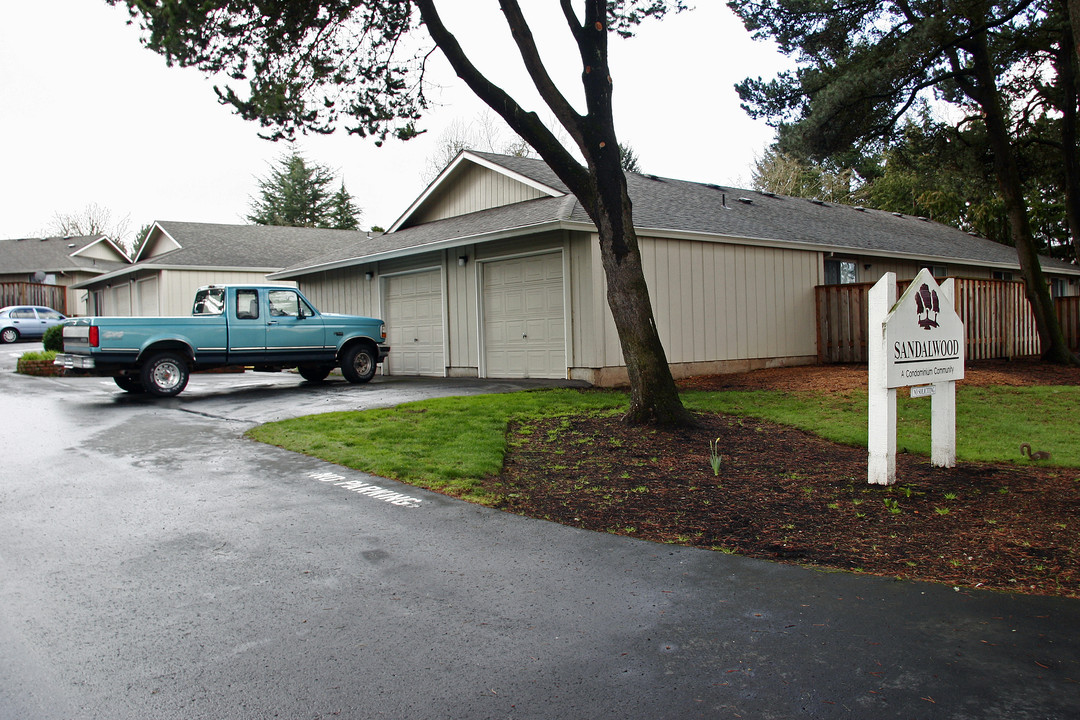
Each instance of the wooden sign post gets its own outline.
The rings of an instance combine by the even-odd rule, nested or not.
[[[890,485],[896,482],[896,388],[911,387],[912,397],[931,397],[931,463],[940,467],[955,467],[955,382],[964,377],[965,341],[963,324],[954,310],[954,281],[948,280],[939,287],[929,270],[922,269],[900,299],[896,301],[896,275],[888,272],[869,290],[868,374],[869,390],[868,483]]]

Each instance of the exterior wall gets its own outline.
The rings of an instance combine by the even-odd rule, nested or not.
[[[675,377],[786,364],[806,364],[816,360],[814,285],[818,284],[821,267],[821,253],[712,242],[639,238],[643,263],[659,332]],[[627,380],[614,322],[606,302],[604,281],[597,243],[593,240],[588,247],[590,281],[580,267],[574,278],[575,357],[570,376],[598,384],[618,384]],[[583,258],[587,248],[573,248],[574,259]],[[590,313],[591,320],[580,319]]]
[[[445,183],[443,189],[427,199],[419,213],[411,219],[408,225],[415,225],[541,197],[545,194],[518,181],[483,167],[470,163],[453,183]]]
[[[80,292],[86,293],[100,290],[103,305],[95,314],[113,316],[123,316],[157,314],[163,316],[190,316],[192,299],[197,288],[211,284],[223,284],[266,283],[266,273],[258,272],[208,270],[163,270],[145,269],[131,275],[94,285]],[[157,276],[157,306],[152,308],[145,295],[141,298],[138,283]],[[280,283],[284,285],[295,285],[295,283]]]

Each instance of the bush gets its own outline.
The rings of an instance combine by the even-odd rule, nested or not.
[[[43,345],[45,351],[63,352],[63,336],[62,338],[63,325],[56,325],[47,329],[43,336]]]

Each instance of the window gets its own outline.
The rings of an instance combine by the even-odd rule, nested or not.
[[[1051,278],[1050,281],[1051,296],[1054,298],[1063,297],[1067,295],[1067,289],[1065,280],[1061,278]]]
[[[825,276],[825,284],[849,284],[857,282],[857,271],[855,261],[826,259],[824,264]]]
[[[64,319],[64,316],[58,312],[54,310],[46,308],[39,308],[37,312],[40,319],[51,320],[60,320]]]
[[[236,317],[239,319],[258,319],[260,315],[258,297],[258,291],[251,289],[242,289],[237,291],[236,299],[237,303],[236,310]]]
[[[947,277],[948,273],[947,266],[941,265],[933,265],[929,267],[934,278],[943,278]]]
[[[1013,279],[1013,275],[1011,272],[1003,271],[992,271],[992,279],[997,280],[1011,281]]]
[[[314,315],[314,311],[295,291],[287,290],[271,290],[268,295],[271,316],[306,317]]]
[[[21,319],[37,319],[33,308],[18,308],[11,311],[9,317]]]
[[[195,315],[220,315],[224,308],[225,301],[223,288],[208,288],[199,290],[196,294],[192,314]]]

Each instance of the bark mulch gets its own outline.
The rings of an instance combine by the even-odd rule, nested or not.
[[[503,509],[583,528],[809,566],[1035,594],[1080,597],[1080,470],[1027,462],[993,464],[961,462],[953,469],[932,468],[927,457],[897,455],[897,486],[869,486],[866,481],[866,449],[838,445],[802,431],[759,420],[702,413],[699,428],[682,432],[655,431],[626,426],[616,418],[560,418],[509,429],[511,441],[499,483]],[[696,389],[775,389],[841,392],[866,385],[866,367],[837,366],[775,369],[689,379],[679,385]],[[979,363],[968,367],[964,383],[992,385],[1080,385],[1080,369],[1016,361]],[[709,463],[709,441],[717,439],[722,458],[718,477]]]

